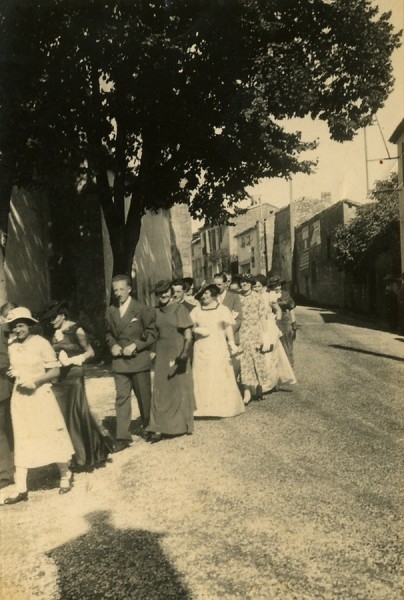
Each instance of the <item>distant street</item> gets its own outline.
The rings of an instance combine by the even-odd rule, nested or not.
[[[403,597],[398,578],[400,563],[400,516],[402,501],[404,430],[404,338],[370,328],[352,318],[345,318],[332,311],[299,307],[296,314],[300,326],[296,346],[296,374],[299,381],[292,391],[283,390],[251,404],[244,415],[231,419],[196,421],[194,435],[163,441],[151,447],[137,437],[131,448],[113,456],[112,463],[92,474],[77,474],[73,493],[60,497],[56,489],[40,489],[39,476],[33,478],[29,501],[14,507],[0,507],[2,552],[0,598],[43,598],[47,600],[99,599],[130,600],[202,599],[303,600],[398,600]],[[113,417],[113,389],[110,377],[88,380],[89,399],[98,412]]]

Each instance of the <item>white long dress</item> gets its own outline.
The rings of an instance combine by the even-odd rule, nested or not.
[[[18,386],[19,377],[37,377],[57,364],[56,354],[48,341],[38,335],[32,335],[21,343],[14,339],[9,348],[10,365],[17,374],[11,400],[11,413],[14,437],[15,466],[20,467],[33,468],[57,462],[66,464],[71,458],[74,451],[64,420],[50,383],[43,384],[33,391],[25,391]]]
[[[234,319],[229,309],[219,303],[212,308],[195,307],[190,314],[194,323],[202,335],[197,334],[194,346],[193,368],[194,390],[197,409],[194,414],[195,417],[207,416],[212,417],[231,417],[242,413],[246,410],[235,378],[225,334],[226,325],[234,325]]]
[[[290,363],[281,341],[282,333],[276,323],[275,316],[271,308],[271,303],[277,301],[278,297],[276,293],[272,291],[268,293],[263,293],[264,300],[268,308],[268,326],[270,342],[274,347],[273,352],[266,355],[267,359],[269,362],[268,368],[272,370],[274,364],[276,365],[277,373],[277,384],[296,384],[297,382],[293,369]]]

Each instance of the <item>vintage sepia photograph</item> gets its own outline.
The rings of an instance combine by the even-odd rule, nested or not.
[[[0,600],[399,600],[403,598],[404,296],[404,0],[0,0]]]

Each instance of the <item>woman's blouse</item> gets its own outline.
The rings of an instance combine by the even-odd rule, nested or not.
[[[87,337],[84,331],[77,323],[73,323],[70,327],[64,330],[58,329],[54,332],[51,342],[54,349],[58,355],[63,349],[69,358],[77,355],[83,353],[84,347],[79,343],[78,334],[87,342]]]
[[[38,335],[32,335],[22,342],[14,340],[10,343],[9,350],[10,364],[16,376],[17,382],[19,376],[36,378],[44,375],[47,370],[58,366],[57,358],[54,350],[48,341],[44,338]]]

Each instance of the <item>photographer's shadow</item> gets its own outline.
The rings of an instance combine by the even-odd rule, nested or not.
[[[85,516],[91,526],[87,533],[50,551],[48,555],[55,563],[58,569],[58,584],[60,596],[64,600],[101,600],[105,598],[124,600],[190,600],[192,596],[180,575],[166,557],[160,545],[161,534],[137,529],[120,530],[115,528],[111,521],[109,511],[97,511]]]

